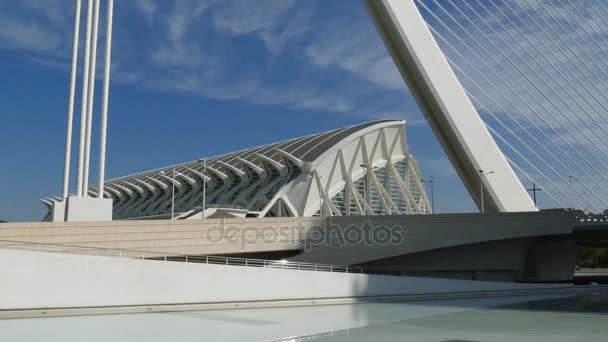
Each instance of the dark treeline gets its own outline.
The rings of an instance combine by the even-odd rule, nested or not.
[[[608,268],[608,248],[581,248],[578,253],[577,258],[577,266],[581,268]]]

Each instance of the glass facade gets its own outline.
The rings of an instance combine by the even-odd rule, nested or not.
[[[366,174],[353,182],[354,190],[359,194],[358,198],[363,207],[363,200],[367,201],[369,207],[375,215],[408,214],[415,212],[416,210],[412,208],[408,208],[408,201],[403,197],[399,187],[398,181],[392,173],[385,166],[373,170],[373,172],[380,186],[384,189],[384,193],[388,195],[397,208],[398,211],[387,202],[385,206],[382,192],[373,180],[368,182],[368,175]],[[412,195],[420,210],[424,214],[428,213],[423,197],[423,193],[419,186],[419,180],[416,179],[416,173],[408,167],[405,159],[404,159],[393,164],[395,171]],[[354,198],[350,198],[350,203],[346,203],[346,193],[344,189],[331,197],[331,202],[340,213],[342,215],[361,215]],[[346,209],[350,209],[349,213]]]

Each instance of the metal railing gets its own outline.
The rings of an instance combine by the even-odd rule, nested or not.
[[[326,264],[299,262],[294,262],[283,260],[271,260],[247,258],[203,255],[187,255],[174,253],[146,251],[127,249],[118,249],[84,246],[80,246],[22,241],[4,240],[0,240],[0,249],[22,250],[38,252],[74,254],[116,257],[122,258],[174,262],[196,263],[220,265],[250,267],[255,267],[281,269],[307,271],[328,272],[349,273],[365,273],[362,267],[356,266]]]
[[[608,224],[608,215],[604,214],[584,214],[582,215],[573,215],[573,222],[576,224]]]

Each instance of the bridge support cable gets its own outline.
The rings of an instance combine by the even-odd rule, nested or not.
[[[602,35],[607,32],[595,17],[608,24],[599,11],[606,12],[605,4],[590,5],[590,0],[582,0],[566,4],[562,0],[558,0],[559,11],[537,0],[524,0],[513,4],[505,1],[485,2],[478,0],[452,1],[414,0],[429,29],[437,40],[447,61],[462,79],[467,96],[471,99],[492,135],[500,140],[499,145],[509,147],[505,157],[521,177],[532,180],[540,176],[543,181],[538,183],[553,190],[546,193],[552,202],[546,202],[562,207],[565,199],[580,207],[575,199],[587,200],[587,196],[593,197],[589,206],[599,211],[608,206],[608,182],[606,161],[608,157],[608,98],[604,89],[608,90],[607,56],[598,40],[607,41]],[[527,166],[522,167],[512,158],[513,154]],[[576,179],[575,190],[572,183]]]
[[[608,146],[608,142],[603,139],[608,133],[606,129],[595,120],[594,116],[590,114],[587,108],[573,97],[569,90],[573,90],[577,94],[579,99],[584,100],[589,108],[593,108],[593,104],[589,103],[586,97],[581,93],[576,85],[571,83],[569,78],[564,74],[546,54],[539,50],[535,44],[521,31],[516,23],[515,23],[494,3],[496,10],[504,16],[506,21],[510,23],[521,36],[536,50],[538,55],[567,83],[570,89],[565,89],[561,84],[543,65],[536,60],[536,64],[552,79],[553,83],[561,89],[567,97],[589,117],[598,126],[593,128],[589,124],[589,123],[578,115],[578,111],[572,109],[572,112],[589,130],[598,139],[606,146]],[[556,43],[552,36],[562,36],[554,30],[549,23],[548,24],[540,14],[540,18],[545,21],[545,25],[539,25],[535,19],[516,2],[530,22],[534,23],[538,30],[533,29],[525,21],[520,18],[521,23],[532,32],[540,32],[549,40],[562,55],[566,59],[570,57],[567,53],[563,51],[561,45]],[[595,94],[589,90],[586,84],[580,81],[575,72],[571,71],[567,64],[563,64],[563,69],[569,73],[577,82],[579,86],[585,89],[596,101],[604,111],[608,111],[602,102],[598,100]],[[595,140],[587,136],[584,130],[581,131],[593,145],[597,147],[598,151],[608,158],[608,154],[603,150],[595,145]],[[549,52],[552,51],[543,39],[538,39],[539,43]],[[579,63],[572,63],[571,65],[576,68],[578,73],[585,74],[579,67]],[[533,57],[517,39],[518,44],[531,58]],[[546,32],[542,27],[548,27],[552,31],[552,35]],[[579,59],[581,65],[588,66],[583,59]],[[606,96],[596,88],[598,94],[606,99]],[[565,118],[572,123],[568,115],[563,114]],[[563,45],[572,50],[565,41]],[[598,130],[602,131],[604,135],[599,135]],[[482,2],[476,1],[482,6]],[[492,16],[491,11],[487,12]],[[547,11],[550,16],[551,11]],[[594,83],[588,82],[589,85]],[[566,103],[562,98],[562,102]]]
[[[596,5],[591,5],[589,1],[587,0],[588,5],[589,3],[589,7],[593,10],[596,17],[600,18],[603,24],[599,24],[596,20],[595,22],[598,26],[598,29],[601,30],[604,35],[608,34],[608,32],[605,25],[608,25],[608,20],[606,19],[608,16],[608,9],[607,9],[602,5],[602,1],[596,2]],[[607,40],[600,35],[600,39],[602,39],[604,44],[608,44]],[[598,43],[598,50],[603,51],[602,45]],[[601,8],[597,11],[596,9],[597,7]]]
[[[506,156],[505,157],[511,165],[515,167],[519,172],[535,183],[541,184],[550,184],[556,192],[558,192],[568,200],[572,203],[579,204],[572,196],[574,194],[569,194],[563,190],[563,188],[554,183],[550,178],[537,168],[535,164],[533,163],[520,153],[518,149],[511,144],[508,140],[504,138],[495,130],[491,126],[487,125],[488,128],[492,135],[496,137],[520,158],[524,161],[542,177],[547,183],[536,181],[530,176],[520,167],[514,162]],[[547,195],[556,203],[560,206],[563,207],[560,201],[553,196],[551,192],[547,191]],[[557,172],[558,171],[553,170],[564,183],[568,182]],[[475,102],[479,104],[476,99],[472,97]],[[599,211],[599,208],[595,207],[593,208]]]
[[[484,76],[484,72],[481,71],[470,62],[467,57],[461,54],[457,48],[450,44],[448,39],[444,38],[435,28],[430,27],[431,31],[437,36],[449,47],[482,78],[486,81],[487,85],[491,87],[507,102],[533,126],[537,129],[540,134],[549,142],[553,140],[532,120],[528,116],[525,111],[515,105],[513,101],[503,94],[500,89]],[[558,137],[567,145],[572,148],[573,147],[544,117],[540,115],[537,109],[526,101],[518,91],[514,90],[508,83],[506,86],[515,97],[524,104],[527,109],[537,115],[546,126],[550,128],[553,132]],[[467,46],[453,31],[449,29],[448,24],[442,23],[449,31],[454,36],[467,48],[494,77],[498,79],[501,77],[492,67],[488,65],[485,59],[476,54],[474,50]],[[589,162],[579,151],[575,149],[575,153],[587,163]],[[523,90],[526,87],[518,80],[510,75]],[[557,149],[564,153],[566,158],[569,158],[569,154],[563,151],[558,144]],[[608,170],[608,168],[598,158],[597,162]],[[496,64],[500,63],[491,55],[489,56]],[[536,107],[540,108],[543,103],[537,102]],[[502,67],[504,72],[508,74],[508,70]],[[525,73],[520,70],[520,73],[527,77]],[[593,156],[590,150],[586,151]],[[503,110],[507,115],[509,111]],[[457,65],[456,63],[452,63],[452,66]],[[567,128],[562,126],[563,130]],[[478,88],[483,90],[483,87]],[[601,172],[596,171],[601,175]],[[573,136],[574,140],[577,138]]]
[[[522,159],[543,178],[558,192],[562,194],[566,199],[578,205],[578,202],[573,198],[559,186],[555,184],[552,180],[536,167],[534,163],[525,158],[519,151],[504,138],[492,128],[488,126],[490,132],[508,147],[517,155]],[[526,173],[517,163],[513,162],[510,158],[506,157],[510,164],[529,179],[536,183],[542,183],[537,181]],[[560,201],[555,198],[550,192],[546,192],[558,205],[563,206]]]
[[[495,136],[521,159],[527,163],[532,168],[549,184],[558,192],[562,194],[567,199],[573,203],[578,204],[572,196],[573,195],[563,191],[563,188],[557,185],[546,175],[540,170],[515,147],[506,139],[494,129],[490,125],[486,125],[490,132]],[[470,98],[482,109],[491,116],[496,119],[498,123],[506,129],[509,133],[532,153],[536,155],[565,184],[568,181],[546,161],[539,157],[534,150],[529,147],[520,137],[516,135],[514,131],[507,126],[482,103],[471,94],[467,93]],[[526,173],[515,163],[509,158],[505,156],[511,165],[515,165],[518,170],[527,177],[531,179],[531,177]],[[587,188],[588,191],[599,200],[602,204],[607,205],[604,201],[594,193],[591,189]],[[559,201],[549,192],[546,193],[557,203],[561,205]],[[594,206],[594,209],[598,210],[600,209]],[[543,182],[535,182],[540,184]]]
[[[507,157],[506,157],[508,162],[520,173],[524,176],[534,184],[537,184],[538,182],[522,169],[515,163]],[[557,204],[561,207],[565,207],[564,206],[560,201],[560,200],[555,197],[549,192],[547,192],[547,195]],[[503,137],[499,138],[502,139],[502,138]]]
[[[484,53],[506,73],[516,84],[522,91],[526,91],[527,87],[502,64],[496,58],[484,45],[483,43],[478,41],[451,13],[436,0],[432,0],[447,16],[451,20],[475,43],[482,49]],[[471,27],[475,28],[480,34],[504,59],[513,68],[539,93],[546,93],[530,77],[528,72],[524,72],[518,65],[513,62],[509,56],[498,46],[472,21],[459,8],[455,7],[452,1],[448,0],[466,20]],[[551,90],[555,94],[555,99],[560,100],[563,104],[567,106],[570,112],[576,115],[576,111],[567,103],[553,90],[550,84],[533,69],[529,65],[530,60],[534,60],[534,56],[525,50],[511,33],[507,33],[528,55],[527,60],[514,53],[518,58],[538,80],[542,82],[545,89]],[[479,59],[488,70],[494,74],[497,79],[501,78],[492,67],[486,63],[484,58],[479,56],[474,49],[468,46],[450,27],[450,26],[434,13],[420,0],[418,0],[425,9],[446,29],[464,46],[477,58]],[[552,126],[533,106],[523,99],[519,92],[513,89],[511,85],[505,83],[505,86],[521,101],[542,120],[544,124],[551,128]],[[587,148],[585,144],[578,139],[560,120],[549,111],[545,110],[553,120],[592,156],[596,155]],[[576,125],[563,110],[563,109],[554,102],[550,100],[549,104],[564,116],[574,128]],[[511,49],[506,41],[502,39],[496,30],[490,27],[493,35],[497,37],[506,47],[506,49]],[[543,109],[543,104],[539,98],[532,97],[532,99],[540,109]],[[591,144],[601,151],[594,141],[581,131]],[[602,159],[596,157],[596,162],[603,166],[608,171],[608,166],[602,162]],[[557,84],[569,96],[569,92],[560,85],[558,81],[553,78],[553,84]],[[490,15],[495,21],[499,22],[499,19],[495,17],[488,11]],[[489,26],[487,22],[481,16],[480,21]],[[439,30],[433,29],[434,33],[438,34]],[[537,50],[539,55],[543,56],[543,53]],[[604,157],[608,159],[608,154],[604,153]],[[554,130],[557,135],[561,137],[560,133]],[[542,65],[540,66],[549,74]],[[459,51],[455,47],[453,51]],[[444,39],[447,43],[450,40]],[[579,157],[583,158],[580,152]],[[478,15],[480,13],[474,12]],[[466,60],[466,56],[463,60]]]
[[[446,58],[453,68],[460,73],[474,85],[484,95],[490,99],[496,107],[517,125],[519,130],[527,134],[530,139],[537,143],[539,147],[547,153],[555,162],[559,164],[567,171],[571,174],[573,173],[562,161],[559,157],[554,154],[541,142],[524,126],[520,123],[507,111],[497,102],[489,96],[485,90],[470,76],[464,72],[461,68],[448,57]],[[482,102],[473,96],[469,90],[466,94],[483,109],[485,113],[489,114],[493,119],[505,129],[527,149],[556,174],[557,174],[565,184],[567,180],[534,150],[531,148],[530,144],[525,142],[515,133],[496,115],[486,107],[482,105]],[[558,144],[556,148],[563,152],[564,156],[572,161],[574,166],[576,167],[586,175],[590,176],[585,170],[581,168],[579,164],[574,161]],[[604,204],[606,203],[598,197],[588,186],[584,184],[587,190],[591,193]],[[528,119],[530,123],[534,126],[543,134],[545,133],[532,121]],[[441,40],[446,40],[441,34],[436,33]],[[455,48],[446,41],[446,44],[454,50]],[[592,177],[590,179],[599,187],[599,185]],[[487,80],[478,70],[480,77]],[[477,70],[472,64],[469,65],[472,69]],[[497,92],[500,90],[490,84]],[[508,98],[505,98],[506,101],[511,102]],[[547,139],[551,138],[545,135]]]
[[[596,84],[603,86],[604,91],[608,91],[608,85],[599,78],[597,74],[599,73],[603,78],[608,78],[608,74],[606,70],[608,67],[605,56],[601,56],[596,49],[603,51],[604,49],[602,46],[608,45],[608,41],[603,36],[608,34],[604,25],[608,25],[608,23],[605,18],[608,12],[604,11],[604,14],[600,14],[596,7],[589,3],[589,1],[585,0],[589,8],[593,8],[593,14],[585,8],[587,6],[582,6],[585,13],[581,14],[575,6],[574,8],[578,14],[587,18],[591,19],[596,26],[595,30],[601,30],[603,34],[598,36],[603,42],[600,44],[595,37],[591,34],[587,28],[587,25],[583,25],[577,18],[576,16],[570,15],[570,18],[574,20],[581,29],[577,30],[574,26],[567,21],[568,19],[561,12],[559,13],[561,20],[565,20],[569,27],[565,29],[562,25],[562,30],[568,34],[571,40],[576,43],[583,42],[587,47],[583,51],[587,57],[595,67],[590,73],[595,78]],[[570,36],[570,29],[578,33],[578,39]],[[600,17],[604,24],[600,24],[596,19],[596,17]],[[600,117],[608,124],[608,118],[601,116]],[[553,17],[554,21],[560,25],[560,20]],[[589,56],[588,51],[592,52],[594,56]],[[583,37],[582,31],[588,39],[588,40]],[[604,66],[600,66],[596,63],[602,63]],[[564,6],[564,4],[560,1],[560,5]],[[589,39],[593,44],[588,43]],[[600,8],[605,7],[600,4]]]
[[[608,78],[608,73],[604,72],[608,65],[603,59],[580,33],[576,39],[571,33],[571,31],[578,31],[566,20],[568,20],[563,14],[558,12],[560,16],[561,20],[555,17],[551,11],[546,11],[551,20],[562,30],[561,34],[557,32],[546,19],[542,17],[538,11],[534,9],[535,13],[540,17],[544,24],[548,26],[551,30],[569,51],[570,54],[577,54],[571,46],[573,43],[585,57],[594,67],[590,67],[585,61],[585,59],[581,59],[581,64],[587,69],[587,73],[579,69],[577,62],[572,65],[578,69],[579,74],[584,75],[589,75],[594,78],[593,82],[588,82],[593,86],[600,96],[607,100],[608,87],[598,76],[599,72],[604,78]],[[608,111],[604,105],[596,98],[595,94],[587,89],[588,93],[598,102],[605,111]],[[608,126],[608,119],[600,114],[598,117]],[[580,27],[584,28],[575,16],[571,16],[572,20],[577,22]],[[561,24],[562,19],[566,22],[570,28],[566,28]],[[596,46],[600,47],[593,37],[589,36],[590,40],[594,42]],[[563,57],[569,58],[569,53],[562,51]],[[590,56],[588,51],[592,51],[595,56]],[[599,89],[597,85],[603,85],[603,90]],[[564,34],[568,37],[569,41],[564,40]],[[598,65],[598,62],[602,62],[603,66]],[[600,126],[605,133],[607,131],[602,128],[605,126]],[[572,7],[578,11],[576,6]],[[560,47],[560,44],[553,44]],[[581,46],[581,41],[585,46]],[[592,16],[591,19],[595,20]]]
[[[576,202],[572,195],[563,191],[562,187],[558,186],[533,163],[527,158],[505,138],[489,125],[486,124],[490,132],[495,136],[499,138],[499,140],[513,151],[518,157],[524,161],[540,175],[549,184],[558,192],[572,202]],[[566,184],[567,180],[545,160],[544,160],[511,129],[482,103],[471,94],[467,93],[474,103],[475,103],[488,114],[497,120],[498,123],[502,126],[517,140],[533,154],[537,157],[562,181]],[[587,189],[599,200],[605,205],[602,199],[597,196],[591,189]],[[509,158],[505,156],[511,165],[516,164]],[[522,170],[518,165],[517,169]],[[550,194],[550,192],[546,192],[553,198]],[[540,184],[542,182],[536,182]],[[600,208],[594,208],[598,210]]]
[[[525,126],[520,123],[506,110],[497,102],[488,95],[486,91],[455,63],[449,57],[445,57],[452,66],[452,67],[466,78],[483,94],[503,113],[517,125],[519,129],[528,135],[528,137],[538,144],[539,148],[545,151],[552,159],[566,170],[570,175],[574,172],[564,164],[561,159],[557,156],[543,143],[538,140]],[[491,115],[494,120],[510,132],[521,144],[538,158],[542,162],[566,184],[567,180],[535,151],[531,148],[530,144],[525,142],[516,134],[500,119],[484,106],[484,109],[487,114]],[[440,34],[435,29],[431,28],[438,38],[445,42],[446,45],[452,49],[474,70],[479,74],[480,78],[484,79],[496,92],[500,92],[500,89],[496,88],[474,65],[458,52],[458,50],[454,47]],[[601,185],[593,178],[574,160],[559,145],[555,145],[555,148],[563,153],[565,158],[570,160],[573,166],[577,168],[599,187]],[[552,139],[534,122],[523,111],[522,113],[530,124],[536,128],[549,141]],[[607,203],[599,197],[587,184],[582,184],[587,190],[604,205]],[[479,104],[483,103],[474,97],[468,90],[467,95]],[[505,100],[515,106],[508,97],[504,97]],[[598,170],[596,171],[603,177],[606,177]],[[530,105],[527,106],[534,111]],[[580,156],[588,162],[585,157]],[[515,91],[515,96],[519,96]],[[483,64],[484,62],[480,59]]]

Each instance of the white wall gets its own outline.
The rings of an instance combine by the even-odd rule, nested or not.
[[[2,277],[0,284],[0,309],[57,308],[76,307],[170,304],[326,298],[410,294],[526,288],[534,288],[535,285],[475,282],[456,280],[445,280],[304,271],[274,269],[141,260],[4,250],[0,252],[0,270]],[[552,285],[539,285],[545,287]]]

